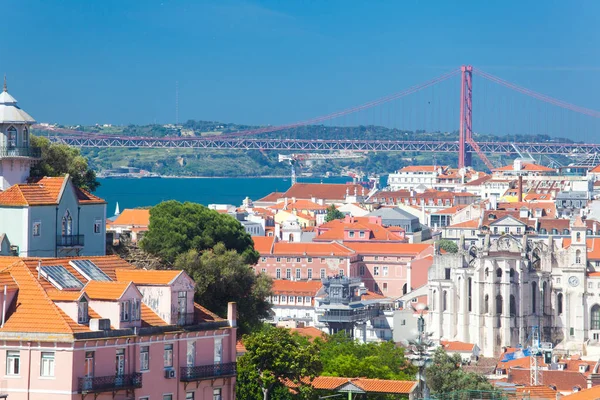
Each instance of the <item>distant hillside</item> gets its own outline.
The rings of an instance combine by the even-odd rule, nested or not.
[[[164,175],[185,176],[249,176],[290,175],[290,166],[286,163],[278,163],[277,152],[262,152],[255,150],[244,151],[238,150],[230,151],[180,149],[127,149],[123,148],[103,149],[94,149],[86,148],[81,152],[88,157],[93,168],[99,171],[120,166],[134,166]],[[346,174],[349,170],[362,172],[368,174],[387,174],[407,165],[438,164],[457,165],[457,155],[445,153],[426,153],[414,152],[392,153],[368,153],[364,159],[356,160],[329,160],[313,162],[309,165],[300,165],[298,173],[310,173],[316,175],[323,175],[328,172],[337,175]],[[410,140],[425,140],[454,141],[458,140],[458,132],[440,132],[408,131],[377,126],[335,127],[314,125],[258,135],[258,137],[312,139]],[[160,137],[169,136],[186,136],[195,137],[224,134],[258,127],[210,121],[194,121],[190,120],[180,126],[167,125],[89,126],[65,127],[95,133],[114,135]],[[477,135],[477,141],[542,142],[550,141],[573,142],[563,138],[552,138],[546,135],[527,136],[523,135],[499,137],[490,135]],[[502,164],[510,163],[510,158],[505,155],[491,155],[492,160]],[[481,170],[486,169],[477,156],[474,156],[474,167]],[[559,159],[564,163],[566,159]]]

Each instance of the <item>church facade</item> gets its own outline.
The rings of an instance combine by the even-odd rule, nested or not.
[[[556,239],[551,236],[545,239],[536,239],[535,235],[522,235],[518,237],[507,234],[491,239],[489,234],[485,236],[484,242],[464,250],[464,242],[459,245],[459,252],[455,254],[442,254],[435,252],[434,261],[429,270],[428,317],[428,327],[433,339],[468,342],[478,345],[484,356],[496,356],[502,352],[504,347],[529,346],[531,342],[531,332],[537,328],[542,342],[551,342],[556,350],[585,352],[585,347],[598,343],[600,336],[600,269],[588,264],[588,252],[596,241],[588,238],[585,223],[579,218],[572,223],[571,239]]]

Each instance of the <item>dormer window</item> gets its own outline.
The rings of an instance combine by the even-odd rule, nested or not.
[[[127,322],[131,320],[131,304],[130,300],[127,300],[120,303],[120,321],[123,322]]]
[[[136,299],[132,301],[131,321],[137,321],[141,320],[141,303],[139,299]]]
[[[364,231],[360,231],[359,233],[359,237],[362,238],[366,237],[365,236],[365,232]]]
[[[82,297],[79,302],[78,305],[78,322],[79,324],[83,324],[87,323],[89,319],[88,308],[88,302],[86,298]]]

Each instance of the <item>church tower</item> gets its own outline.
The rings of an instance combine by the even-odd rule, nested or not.
[[[17,106],[17,101],[8,93],[7,88],[6,78],[5,76],[3,90],[0,94],[0,191],[5,190],[11,186],[18,183],[24,183],[29,176],[31,164],[40,157],[39,149],[32,148],[30,142],[30,133],[31,125],[36,122],[31,116]]]

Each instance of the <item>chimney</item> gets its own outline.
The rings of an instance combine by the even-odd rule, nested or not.
[[[517,192],[518,200],[516,201],[521,202],[523,199],[523,177],[524,176],[520,175],[518,177],[518,190]]]
[[[237,303],[233,302],[229,302],[228,305],[227,317],[230,327],[237,327]]]
[[[406,285],[407,288],[406,293],[407,294],[411,292],[412,278],[412,271],[411,262],[407,262],[406,269],[407,272]]]

